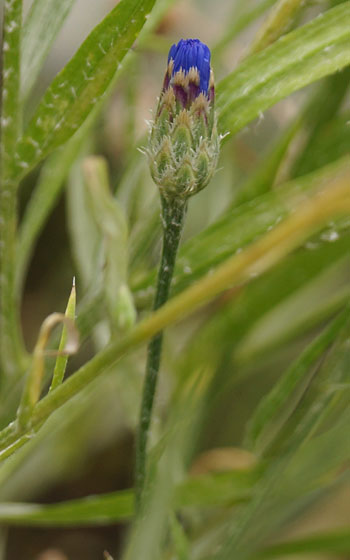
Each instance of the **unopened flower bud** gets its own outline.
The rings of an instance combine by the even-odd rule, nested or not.
[[[173,45],[169,52],[167,69],[164,82],[150,136],[149,146],[147,150],[152,177],[165,197],[189,197],[205,187],[211,179],[216,168],[219,153],[220,141],[217,131],[214,104],[214,83],[213,74],[210,64],[210,49],[198,39],[187,39]]]

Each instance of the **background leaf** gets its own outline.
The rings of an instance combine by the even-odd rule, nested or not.
[[[31,6],[30,11],[25,21],[23,28],[23,35],[21,47],[22,66],[21,67],[21,95],[22,99],[26,99],[36,79],[47,54],[55,38],[69,13],[73,5],[75,0],[61,0],[58,2],[55,0],[34,0]]]
[[[288,95],[325,76],[339,70],[350,63],[350,47],[348,39],[348,30],[350,22],[350,4],[346,2],[322,14],[304,26],[284,36],[268,48],[244,61],[235,71],[220,82],[217,89],[217,105],[219,112],[219,124],[222,131],[234,134],[266,109]]]
[[[302,539],[296,539],[286,542],[282,542],[269,547],[260,553],[259,557],[264,558],[269,558],[299,554],[309,554],[313,555],[316,553],[329,553],[333,555],[347,555],[350,551],[350,531],[348,528],[331,533],[323,533],[311,535]]]
[[[53,150],[71,137],[82,124],[86,118],[106,91],[121,64],[124,57],[132,45],[154,4],[155,0],[122,0],[110,13],[91,33],[68,64],[56,77],[46,92],[27,128],[23,137],[18,143],[13,164],[13,174],[21,174],[21,170],[27,172]]]
[[[248,445],[259,452],[267,446],[269,441],[281,430],[281,426],[292,412],[288,403],[292,399],[297,387],[304,384],[300,394],[295,398],[292,411],[296,407],[312,376],[316,375],[319,368],[319,360],[325,353],[327,349],[335,340],[346,323],[349,312],[347,308],[337,319],[333,321],[329,327],[304,351],[300,357],[285,373],[276,383],[271,391],[262,401],[257,408],[249,424],[247,438]]]
[[[126,490],[113,493],[74,500],[57,504],[43,505],[38,504],[0,503],[0,520],[9,524],[24,524],[48,526],[74,526],[86,524],[91,525],[115,523],[117,521],[129,520],[133,515],[134,494],[132,490]],[[249,470],[220,473],[216,473],[189,478],[176,488],[175,497],[177,507],[185,507],[209,505],[224,505],[249,498],[252,486],[258,477],[258,471]]]

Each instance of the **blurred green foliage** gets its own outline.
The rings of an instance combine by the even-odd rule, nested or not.
[[[82,6],[71,1],[33,0],[29,11],[23,11],[22,0],[3,1],[0,228],[0,386],[0,486],[0,559],[99,560],[107,548],[113,558],[200,560],[279,558],[348,558],[350,554],[349,509],[350,256],[349,87],[350,41],[350,1],[249,0],[232,2],[121,0],[95,27],[42,94],[49,67],[42,68],[58,34]],[[155,107],[169,46],[183,36],[198,36],[212,47],[220,131],[225,137],[218,171],[209,186],[191,201],[171,293],[176,312],[164,310],[165,344],[156,410],[151,432],[150,477],[152,483],[143,518],[133,524],[133,446],[145,358],[145,342],[155,333],[158,317],[150,314],[160,243],[159,199],[140,149],[146,142],[148,110]],[[45,378],[28,424],[19,427],[15,419],[28,370],[35,373],[33,349],[42,322],[51,312],[65,309],[73,276],[77,277],[76,327],[80,335],[80,351],[68,360],[67,380],[63,380],[68,357],[51,355],[70,341],[69,333],[52,333],[40,359],[45,359]],[[221,267],[238,265],[253,254],[240,276],[230,276],[214,296],[204,299],[208,277],[220,281]],[[310,209],[307,220],[286,241],[282,234],[287,224],[296,224],[304,209]],[[342,202],[322,208],[322,193],[331,201],[339,182],[344,185]],[[203,290],[203,300],[184,306],[180,296]],[[55,367],[60,369],[54,390],[48,392]],[[312,207],[319,217],[313,222]]]

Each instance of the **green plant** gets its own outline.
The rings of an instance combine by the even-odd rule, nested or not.
[[[60,71],[32,111],[33,86],[47,54],[74,2],[70,1],[34,0],[24,21],[21,0],[4,1],[2,64],[0,227],[0,371],[1,375],[0,490],[0,521],[6,525],[89,526],[129,521],[129,533],[122,557],[128,560],[163,558],[228,560],[279,557],[291,554],[331,554],[345,558],[350,552],[349,527],[329,525],[327,531],[290,536],[291,526],[347,488],[349,477],[345,466],[349,459],[349,282],[350,200],[349,119],[350,1],[314,4],[292,0],[236,2],[232,16],[212,50],[215,75],[225,75],[217,84],[218,131],[224,136],[220,167],[208,188],[190,205],[184,241],[180,247],[168,303],[149,313],[156,277],[154,266],[161,231],[157,194],[149,177],[145,157],[136,149],[146,141],[135,137],[135,115],[129,95],[143,89],[139,62],[160,49],[163,61],[171,41],[157,33],[157,25],[173,6],[171,0],[122,0],[93,30],[66,66]],[[116,437],[119,416],[132,431],[139,411],[145,344],[171,325],[165,339],[163,408],[158,402],[155,413],[163,422],[152,427],[153,443],[148,452],[147,475],[152,483],[141,508],[144,515],[135,522],[133,489],[46,505],[22,502],[41,482],[30,464],[45,465],[47,483],[68,474],[83,450]],[[38,238],[66,184],[70,244],[77,276],[77,312],[73,292],[65,316],[56,313],[44,321],[32,352],[24,345],[20,313],[27,272]],[[108,174],[105,159],[90,156],[98,149],[97,120],[115,88],[124,92],[128,114],[124,133],[125,159]],[[273,5],[245,57],[234,69],[225,67],[225,54],[241,31]],[[239,132],[256,118],[262,127],[263,112],[303,88],[302,95],[294,98],[295,117],[283,122],[283,104],[258,141],[247,131],[247,140]],[[233,445],[249,450],[250,459],[242,468],[233,449],[222,473],[208,466],[208,456],[202,454],[201,475],[194,474],[193,465],[205,449]],[[81,342],[91,340],[92,354],[64,379],[68,355],[75,350],[78,330]],[[64,324],[61,340],[55,339],[51,330],[56,321]],[[27,182],[35,185],[25,205],[22,190]]]

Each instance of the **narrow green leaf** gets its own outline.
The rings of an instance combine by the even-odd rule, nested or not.
[[[300,130],[309,136],[306,148],[304,142],[300,142],[300,155],[293,166],[292,177],[305,175],[345,155],[345,153],[338,153],[327,146],[327,159],[324,153],[320,154],[319,160],[315,166],[313,158],[310,162],[310,154],[313,150],[315,143],[320,144],[319,137],[320,133],[334,116],[341,105],[349,85],[350,68],[346,68],[341,72],[333,75],[322,81],[309,97],[302,109],[302,114],[283,131],[278,140],[267,154],[262,154],[261,162],[256,171],[251,174],[246,182],[240,190],[234,200],[234,204],[238,205],[259,195],[273,188],[276,176],[291,143]],[[307,163],[300,173],[300,160]],[[321,148],[318,144],[314,152],[319,153]],[[327,132],[327,139],[331,138],[333,143],[333,136]],[[323,137],[323,142],[327,141]]]
[[[348,252],[346,248],[350,240],[350,231],[339,235],[339,240],[332,242],[326,241],[319,237],[320,245],[319,249],[310,249],[309,245],[300,250],[297,255],[291,256],[285,263],[281,263],[277,274],[273,271],[269,280],[264,284],[277,292],[274,296],[264,316],[259,317],[258,311],[253,313],[249,331],[239,345],[235,355],[235,361],[243,366],[286,344],[290,341],[297,339],[324,321],[332,319],[337,312],[343,309],[350,296],[350,287],[346,278],[349,270]],[[279,278],[287,282],[291,277],[290,286],[285,288],[279,287],[278,282]],[[305,268],[298,279],[299,269],[293,269],[293,265]],[[320,236],[328,234],[324,231]],[[248,293],[244,300],[247,302]],[[262,308],[267,309],[263,304]]]
[[[303,441],[303,445],[293,446],[287,451],[283,457],[274,461],[255,487],[253,500],[236,515],[232,522],[230,535],[219,552],[213,556],[213,560],[228,560],[235,557],[245,560],[256,554],[276,532],[298,517],[318,500],[330,492],[332,488],[346,481],[346,475],[339,474],[350,454],[350,442],[347,429],[350,415],[348,410],[338,421],[336,425],[321,435],[309,441]]]
[[[322,533],[307,536],[303,538],[274,544],[261,551],[257,558],[270,558],[300,554],[312,554],[319,553],[321,554],[350,555],[350,529],[347,527],[330,533]]]
[[[348,90],[350,79],[350,66],[341,71],[323,80],[315,94],[309,100],[303,112],[304,130],[304,136],[306,133],[306,141],[302,142],[302,146],[299,155],[293,165],[292,172],[292,176],[300,176],[318,168],[340,157],[345,152],[340,149],[341,144],[338,140],[338,131],[333,131],[334,123],[343,120],[345,128],[350,128],[345,124],[348,120],[347,115],[342,114],[337,117]],[[319,158],[315,157],[320,151]],[[346,143],[345,137],[342,142]],[[333,142],[335,146],[333,149]]]
[[[23,504],[15,504],[5,503],[0,505],[0,518],[8,524],[18,524],[48,526],[62,526],[98,524],[107,524],[130,519],[133,514],[133,507],[134,497],[131,489],[113,494],[96,497],[90,497],[53,505]]]
[[[22,122],[22,112],[19,98],[20,76],[20,45],[22,30],[22,0],[6,0],[4,3],[4,29],[2,47],[2,92],[1,115],[1,144],[2,176],[8,176],[8,166],[17,140],[20,133]]]
[[[284,36],[268,48],[244,61],[236,70],[220,82],[217,89],[217,105],[219,113],[219,122],[221,131],[235,133],[269,107],[290,94],[323,77],[339,70],[350,63],[350,44],[349,40],[350,10],[350,2],[346,2],[322,14],[306,25]]]
[[[79,133],[72,138],[67,145],[50,156],[44,164],[41,170],[37,184],[27,206],[21,223],[19,228],[18,237],[16,276],[17,288],[19,292],[24,281],[27,270],[37,239],[43,228],[50,212],[53,208],[62,189],[63,183],[68,171],[78,154],[83,140],[81,136],[82,128]]]
[[[270,455],[285,449],[298,446],[306,439],[310,439],[312,435],[330,427],[345,415],[348,409],[348,392],[350,380],[349,372],[350,354],[348,342],[350,327],[349,307],[347,305],[344,310],[346,321],[343,328],[339,333],[337,338],[330,349],[316,375],[312,377],[309,384],[304,390],[294,404],[293,412],[272,441],[269,450]],[[347,450],[348,441],[344,446]],[[305,472],[304,479],[308,476]]]
[[[297,14],[307,3],[305,0],[279,0],[274,6],[258,33],[251,47],[251,53],[259,52],[278,39],[285,32],[292,27],[295,18]]]
[[[289,412],[288,402],[297,387],[304,380],[308,381],[311,368],[316,366],[320,358],[336,338],[347,320],[348,310],[345,311],[326,328],[316,340],[312,342],[278,381],[267,396],[261,401],[249,423],[246,439],[247,445],[259,451],[266,446],[268,442],[281,428],[281,422],[286,421]]]
[[[117,70],[121,67],[122,61],[140,31],[153,7],[155,0],[122,0],[100,24],[96,26],[71,60],[56,77],[46,92],[27,128],[23,137],[18,143],[13,164],[13,172],[16,176],[25,174],[54,149],[69,139],[79,128],[110,85]]]
[[[0,362],[3,373],[14,376],[23,373],[25,352],[21,338],[17,305],[18,298],[15,289],[15,261],[17,217],[17,199],[18,181],[11,179],[10,167],[17,140],[21,132],[22,122],[22,108],[19,98],[20,72],[20,45],[22,25],[22,0],[5,0],[3,11],[3,34],[1,62],[2,69],[1,76],[1,104],[0,183],[0,319],[1,323],[0,334]]]
[[[170,516],[170,524],[171,536],[173,544],[176,560],[190,560],[190,544],[186,534],[183,526],[179,520],[177,519],[176,515],[173,511]]]
[[[263,155],[261,163],[255,173],[252,173],[248,180],[238,192],[234,200],[234,206],[239,205],[265,193],[273,188],[276,175],[287,152],[291,142],[300,128],[301,120],[299,118],[287,128],[281,135],[268,154]]]
[[[104,260],[103,281],[104,291],[106,295],[106,301],[112,324],[120,331],[128,329],[135,322],[136,314],[128,284],[128,230],[126,218],[123,209],[112,195],[110,189],[107,164],[104,158],[96,156],[87,157],[83,164],[85,183],[87,190],[87,198],[90,205],[90,210],[96,226],[101,236]]]
[[[53,313],[45,318],[41,325],[36,343],[32,353],[32,358],[23,387],[21,400],[17,412],[17,420],[18,426],[28,427],[35,404],[40,400],[45,369],[45,357],[51,352],[46,348],[52,331],[57,325],[63,323],[67,329],[65,345],[61,353],[74,354],[77,350],[79,345],[78,334],[73,322],[70,318],[61,313]],[[53,350],[53,355],[58,354]]]
[[[175,490],[175,503],[177,507],[186,507],[197,506],[197,507],[226,505],[247,500],[251,497],[252,488],[260,475],[259,469],[239,470],[206,474],[189,478]]]
[[[21,47],[22,66],[21,67],[21,96],[24,100],[28,95],[36,79],[47,54],[56,36],[63,24],[73,5],[75,0],[42,0],[34,0],[23,27],[23,35]]]
[[[133,516],[134,500],[134,494],[132,490],[126,490],[113,493],[105,494],[49,505],[10,503],[0,503],[0,521],[10,524],[18,524],[50,526],[63,526],[107,524],[129,519]],[[176,488],[175,497],[176,507],[200,506],[209,505],[227,505],[250,498],[251,489],[260,474],[256,471],[235,471],[223,473],[217,473],[190,478]]]
[[[263,14],[276,0],[260,0],[251,6],[251,2],[241,2],[237,5],[235,4],[232,15],[227,26],[227,29],[219,40],[212,49],[213,58],[219,56],[226,46],[237,37],[237,35]]]
[[[255,488],[253,500],[233,523],[232,533],[222,551],[214,559],[221,560],[230,558],[235,554],[244,559],[250,557],[280,528],[297,517],[318,499],[340,484],[348,480],[348,473],[342,474],[343,467],[350,458],[350,441],[347,427],[350,419],[346,389],[349,385],[349,362],[350,354],[348,341],[349,333],[349,313],[348,308],[345,313],[346,323],[322,368],[323,372],[314,390],[311,385],[311,395],[306,395],[297,410],[297,419],[283,438],[284,443],[281,455],[270,462],[270,466],[263,475]],[[332,384],[343,384],[343,389],[332,395]],[[342,405],[332,420],[329,413],[334,410],[334,405]],[[323,431],[318,430],[324,418],[322,426]],[[299,408],[305,409],[299,414]]]
[[[330,122],[320,128],[316,133],[310,136],[310,140],[304,150],[293,171],[298,176],[308,172],[312,169],[317,169],[326,164],[330,163],[338,158],[343,156],[348,152],[348,148],[350,141],[350,128],[348,124],[350,118],[350,114],[346,113],[334,119]]]
[[[77,272],[78,279],[83,289],[83,293],[88,293],[95,292],[101,281],[101,237],[92,215],[91,206],[88,202],[85,183],[82,172],[82,165],[85,157],[90,152],[87,145],[81,151],[78,158],[74,163],[70,171],[68,181],[66,193],[67,213],[68,228],[70,236],[71,248]],[[71,141],[75,141],[73,137]]]
[[[62,332],[58,350],[59,353],[56,359],[56,361],[51,385],[49,391],[53,390],[63,382],[64,377],[67,364],[68,360],[68,355],[64,351],[67,343],[67,339],[68,335],[67,327],[63,324]],[[75,321],[76,303],[76,296],[75,279],[73,279],[73,283],[70,295],[68,301],[65,313],[65,316],[73,322]]]

